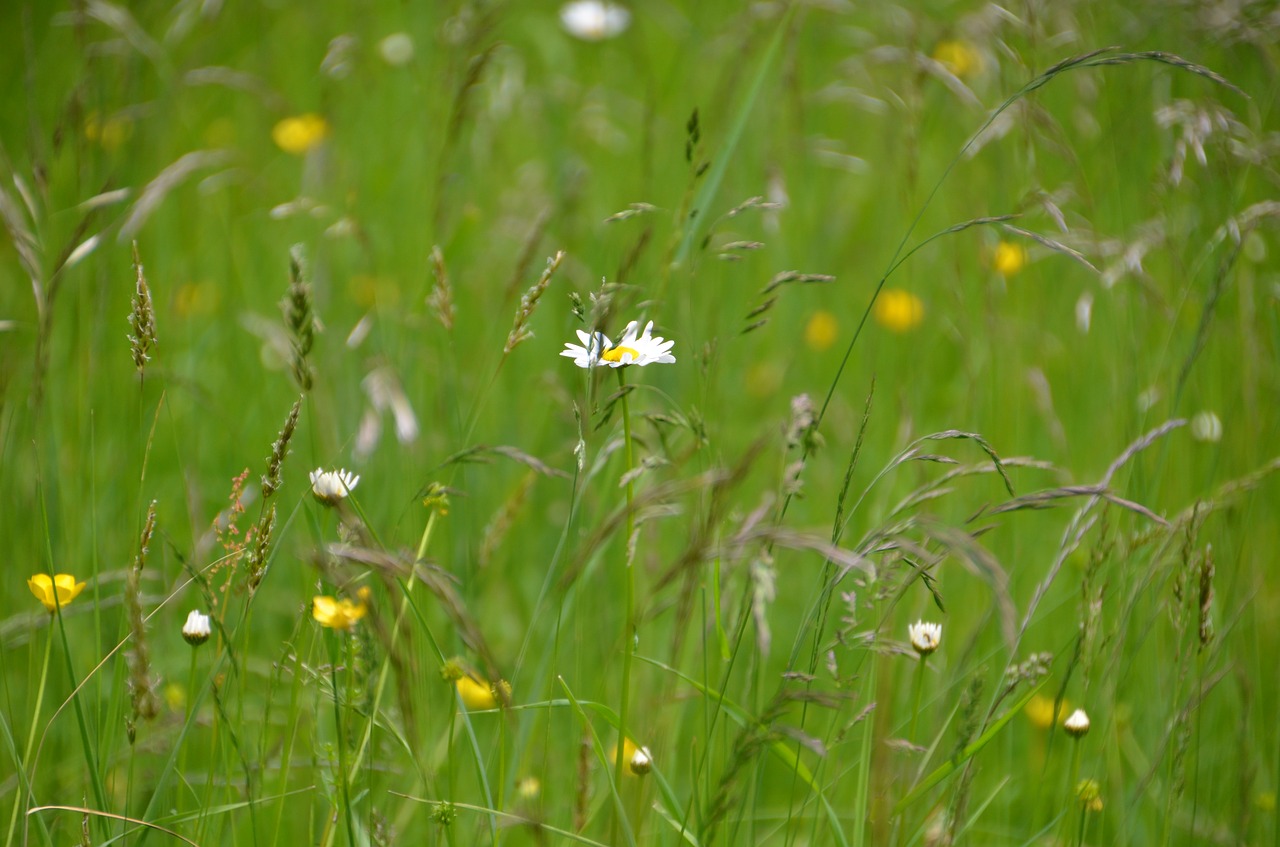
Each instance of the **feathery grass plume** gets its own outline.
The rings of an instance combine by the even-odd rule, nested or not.
[[[133,713],[125,720],[130,744],[134,743],[136,736],[136,721],[140,718],[151,721],[159,714],[160,708],[159,700],[155,693],[150,671],[149,652],[141,598],[141,575],[146,563],[150,542],[155,529],[156,511],[156,501],[152,501],[148,509],[134,564],[127,574],[125,600],[130,624],[131,638],[128,660],[130,674],[128,683]]]
[[[652,213],[659,210],[657,206],[642,202],[635,202],[629,204],[627,209],[613,214],[604,219],[602,223],[609,224],[619,222],[641,215]]]
[[[272,453],[269,458],[267,472],[262,478],[262,494],[265,507],[254,530],[253,544],[248,559],[248,583],[251,591],[256,590],[264,575],[269,552],[269,547],[276,520],[276,508],[274,503],[267,503],[282,485],[281,471],[283,463],[289,452],[289,443],[296,429],[303,397],[299,397],[295,402],[277,439],[272,446]]]
[[[1213,585],[1215,569],[1212,546],[1208,545],[1200,559],[1199,570],[1199,609],[1198,634],[1201,652],[1205,649],[1213,639],[1214,633],[1213,624],[1211,615],[1214,596]]]
[[[248,567],[248,584],[251,591],[256,590],[265,574],[266,564],[269,553],[269,547],[276,520],[276,507],[273,502],[264,511],[254,529],[253,544],[247,559]]]
[[[565,257],[565,252],[561,250],[548,260],[546,268],[537,282],[527,290],[522,299],[503,351],[504,357],[508,354],[519,344],[533,336],[532,331],[527,328],[530,320],[553,275]]]
[[[815,409],[811,398],[806,392],[793,397],[790,402],[790,417],[785,432],[786,446],[788,450],[800,448],[806,456],[815,450],[823,441],[816,428],[817,421]]]
[[[304,392],[311,390],[313,383],[313,370],[307,359],[314,343],[314,329],[313,298],[311,288],[304,278],[303,250],[301,245],[295,245],[290,252],[290,282],[285,300],[281,304],[285,322],[290,334],[290,368],[295,381]]]
[[[431,255],[432,271],[436,283],[425,301],[448,332],[452,332],[454,325],[455,314],[451,284],[444,261],[441,248],[437,245],[432,247]]]
[[[264,500],[269,499],[279,488],[282,483],[281,472],[283,462],[289,452],[289,443],[295,431],[299,416],[302,400],[301,396],[294,404],[284,425],[277,439],[272,445],[272,453],[269,459],[267,472],[262,478],[262,492]]]
[[[748,573],[751,602],[751,613],[755,623],[757,648],[760,655],[765,658],[769,655],[771,644],[771,634],[767,614],[769,605],[776,598],[776,571],[773,565],[773,558],[768,549],[764,548],[757,557],[752,560]]]
[[[132,357],[138,373],[142,374],[150,357],[149,352],[157,343],[155,319],[151,295],[140,260],[137,242],[132,243],[133,266],[136,274],[136,290],[131,302],[130,322],[132,334],[128,336],[131,346]]]

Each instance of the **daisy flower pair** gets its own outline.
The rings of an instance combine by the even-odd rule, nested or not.
[[[616,345],[602,332],[588,333],[580,330],[576,332],[582,344],[567,343],[561,355],[573,359],[575,365],[581,368],[604,366],[618,368],[633,365],[644,366],[655,363],[664,364],[673,363],[677,360],[670,352],[675,342],[651,334],[653,322],[649,321],[640,333],[638,321],[631,321],[626,327],[622,336]]]

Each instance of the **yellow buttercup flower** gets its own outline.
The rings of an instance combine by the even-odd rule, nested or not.
[[[276,124],[272,131],[272,139],[285,152],[296,155],[303,155],[321,143],[329,135],[329,125],[322,116],[311,113],[284,118]]]
[[[1054,723],[1054,708],[1055,702],[1053,698],[1038,694],[1033,696],[1024,708],[1024,712],[1033,725],[1040,729],[1045,730],[1051,728]],[[1071,707],[1068,701],[1064,699],[1059,705],[1058,716],[1060,720],[1071,713]]]
[[[953,75],[962,79],[974,76],[980,73],[983,68],[983,60],[981,54],[968,42],[961,40],[943,40],[936,45],[932,57],[936,61],[941,64]]]
[[[58,574],[52,577],[47,574],[37,574],[28,580],[28,585],[33,594],[46,608],[49,612],[53,612],[60,606],[65,606],[72,602],[81,592],[85,588],[86,582],[76,582],[76,578],[69,574]]]
[[[902,289],[884,289],[876,300],[873,315],[878,323],[894,332],[902,333],[912,330],[922,322],[924,313],[924,304],[915,294]]]
[[[323,626],[331,629],[350,630],[367,613],[367,606],[363,601],[357,604],[348,599],[337,600],[333,596],[322,596],[313,597],[312,612],[313,618]]]
[[[504,680],[500,680],[495,684],[491,685],[474,675],[468,673],[457,678],[455,684],[457,692],[463,703],[469,711],[475,711],[493,709],[497,707],[503,699],[510,697],[511,685]]]
[[[838,324],[834,315],[824,310],[817,310],[810,318],[806,325],[804,332],[805,342],[809,348],[817,352],[822,352],[830,348],[838,338]]]
[[[1025,248],[1019,244],[1001,241],[996,247],[992,256],[992,267],[1003,276],[1008,277],[1015,275],[1027,264],[1027,253]]]

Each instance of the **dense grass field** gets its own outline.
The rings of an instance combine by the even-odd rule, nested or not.
[[[0,528],[9,561],[0,588],[0,821],[4,844],[288,844],[1280,845],[1279,629],[1280,223],[1280,21],[1273,3],[1249,0],[942,2],[633,2],[625,19],[583,20],[553,2],[11,2],[0,12]]]

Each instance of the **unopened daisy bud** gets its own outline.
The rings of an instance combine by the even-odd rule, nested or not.
[[[182,629],[182,634],[185,640],[195,648],[207,641],[211,634],[210,618],[197,610],[192,610],[189,615]]]
[[[643,775],[648,773],[652,767],[652,757],[648,747],[640,747],[632,756],[629,762],[629,767],[632,772],[637,775]]]
[[[636,776],[643,776],[651,771],[653,760],[652,755],[648,747],[639,745],[629,738],[624,738],[622,745],[622,757],[626,764],[626,772]]]
[[[909,626],[909,638],[912,646],[920,656],[927,656],[938,648],[940,641],[942,628],[940,623],[925,622],[921,620]]]
[[[1066,719],[1063,725],[1066,732],[1074,738],[1081,738],[1088,733],[1091,725],[1090,720],[1086,712],[1082,709],[1077,709]]]
[[[314,497],[321,503],[328,506],[335,506],[355,488],[359,481],[360,477],[345,470],[327,471],[319,468],[309,474]]]

